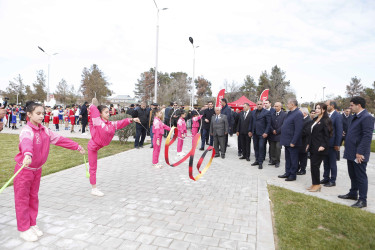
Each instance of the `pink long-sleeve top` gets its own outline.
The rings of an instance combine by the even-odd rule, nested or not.
[[[192,126],[194,128],[198,128],[199,126],[199,121],[202,117],[202,115],[198,115],[200,116],[196,116],[192,118],[193,123]]]
[[[89,127],[90,127],[91,139],[89,143],[89,147],[91,145],[91,141],[95,142],[96,146],[100,148],[109,145],[115,134],[115,130],[121,129],[132,123],[131,119],[127,118],[119,121],[108,121],[104,120],[100,117],[100,113],[95,105],[90,105],[90,113],[91,117]]]
[[[27,122],[27,124],[21,131],[19,137],[19,153],[15,156],[15,160],[18,164],[22,165],[23,160],[26,155],[30,155],[32,158],[32,162],[27,168],[38,168],[42,166],[47,160],[49,154],[50,144],[73,150],[81,150],[79,144],[52,131],[40,124],[37,126],[33,125],[31,122]]]
[[[170,127],[166,125],[157,117],[155,117],[153,123],[153,129],[154,137],[158,138],[162,136],[164,134],[164,130],[166,130],[170,131]]]
[[[180,117],[177,123],[178,135],[181,136],[182,134],[186,134],[187,132],[187,130],[185,120],[184,118]]]

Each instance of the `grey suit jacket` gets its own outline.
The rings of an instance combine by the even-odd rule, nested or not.
[[[210,134],[221,136],[224,136],[226,132],[227,134],[228,132],[228,123],[227,116],[223,114],[220,114],[219,118],[216,122],[216,114],[214,114],[211,119],[210,130]]]

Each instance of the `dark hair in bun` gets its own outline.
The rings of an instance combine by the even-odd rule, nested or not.
[[[108,109],[108,107],[104,105],[100,105],[97,107],[100,113],[102,113],[102,111],[104,111],[107,107]]]
[[[27,101],[26,104],[26,112],[32,113],[37,107],[43,107],[42,104],[36,103],[33,101]]]

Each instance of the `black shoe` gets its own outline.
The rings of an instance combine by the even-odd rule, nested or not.
[[[351,207],[356,208],[360,208],[367,207],[367,203],[361,200],[358,200],[356,203],[351,206]]]
[[[259,163],[258,169],[263,169],[262,163]]]
[[[209,145],[208,141],[207,143],[206,141],[206,145]]]
[[[306,171],[302,170],[299,171],[295,174],[300,175],[305,175],[306,173]]]
[[[152,144],[150,147],[151,148],[153,148]]]
[[[357,200],[358,199],[357,196],[353,196],[348,193],[349,194],[342,195],[338,195],[338,198],[345,199]]]
[[[223,153],[221,156],[222,159],[225,159],[225,155]]]
[[[230,147],[229,143],[228,145],[227,143],[227,147]]]
[[[250,158],[246,158],[246,161],[250,161]]]
[[[296,177],[292,177],[290,176],[286,178],[285,181],[295,181],[296,179]]]
[[[280,164],[278,163],[276,163],[275,166],[275,168],[279,168]]]
[[[324,179],[320,181],[320,184],[325,184],[329,183],[329,180],[326,180]]]
[[[336,183],[334,182],[330,182],[328,183],[323,185],[326,187],[331,187],[336,186]]]
[[[259,162],[255,161],[255,162],[250,165],[253,166],[259,165]]]
[[[284,175],[279,175],[278,178],[286,178],[290,177],[286,174],[282,174]]]
[[[137,147],[136,145],[135,149],[139,149],[138,145]]]
[[[269,164],[273,163],[271,159],[269,159]]]
[[[204,148],[201,148],[198,150],[203,151],[204,151]]]
[[[238,159],[246,159],[246,157],[244,156],[242,156]]]
[[[276,162],[271,162],[267,165],[276,165]]]
[[[238,156],[242,156],[242,153],[238,152]]]
[[[220,154],[214,154],[216,155],[213,157],[217,158],[215,157],[220,157]]]

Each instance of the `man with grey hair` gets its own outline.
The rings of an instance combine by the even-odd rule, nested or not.
[[[223,114],[221,114],[221,108],[216,106],[215,110],[215,114],[213,115],[211,119],[210,130],[210,135],[213,136],[214,140],[215,157],[219,157],[221,151],[221,158],[225,159],[225,148],[226,136],[228,135],[229,127],[228,123],[227,116]],[[220,146],[220,150],[219,152],[219,148]]]
[[[309,131],[311,127],[311,120],[308,109],[304,107],[300,108],[300,109],[303,115],[303,120],[302,139],[302,146],[300,147],[299,154],[299,158],[297,175],[305,175],[306,173],[307,160],[308,158],[307,154],[306,149],[308,142]]]
[[[285,119],[286,115],[286,113],[281,110],[282,105],[279,101],[274,104],[275,113],[274,111],[271,115],[271,120],[270,137],[269,142],[270,140],[270,157],[271,163],[270,161],[269,165],[275,165],[276,168],[278,168],[280,164],[281,148],[280,142],[281,132],[281,128]]]
[[[302,136],[303,120],[303,116],[298,107],[298,103],[296,99],[289,99],[287,105],[289,111],[287,115],[281,128],[281,133],[280,144],[285,147],[285,174],[277,176],[280,178],[285,178],[285,181],[295,181],[298,167],[298,157],[299,149],[302,145]]]

